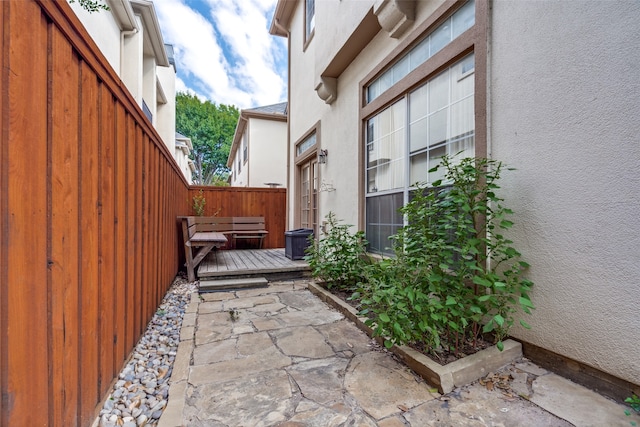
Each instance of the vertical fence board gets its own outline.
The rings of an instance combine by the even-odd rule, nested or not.
[[[100,85],[100,115],[99,119],[100,137],[100,173],[99,178],[100,184],[100,241],[100,283],[100,296],[99,300],[100,320],[100,389],[98,393],[102,396],[107,390],[115,374],[114,358],[114,339],[115,281],[114,277],[115,267],[115,237],[114,222],[115,218],[114,193],[114,140],[115,136],[114,127],[114,114],[113,97],[104,85]]]
[[[82,351],[81,376],[84,385],[81,390],[81,414],[91,414],[100,396],[99,391],[99,291],[99,270],[98,266],[99,246],[98,182],[96,178],[98,174],[98,82],[95,75],[87,64],[83,63],[81,69],[81,103],[78,115],[82,116],[80,147],[80,171],[81,247],[81,279],[82,283],[81,294],[81,347]],[[91,419],[85,418],[82,424],[86,424]]]
[[[5,10],[9,8],[9,2],[1,2],[0,7],[0,36],[2,40],[2,51],[0,51],[0,101],[1,105],[0,128],[0,426],[8,425],[9,413],[9,399],[7,382],[8,378],[8,354],[7,331],[8,325],[7,321],[8,305],[7,295],[8,291],[8,281],[8,222],[7,199],[4,195],[8,194],[8,141],[9,105],[5,82],[8,77],[9,64],[8,62],[10,42],[8,22],[5,26]]]
[[[127,138],[126,148],[127,152],[126,161],[126,176],[127,182],[126,203],[127,249],[126,248],[127,268],[126,291],[127,302],[126,307],[127,322],[126,327],[126,348],[130,349],[134,347],[136,336],[136,314],[139,310],[135,305],[137,275],[136,274],[136,256],[137,252],[136,243],[136,235],[137,231],[136,224],[137,213],[136,209],[137,203],[136,162],[136,128],[135,123],[130,115],[126,116],[126,128]]]
[[[79,262],[78,243],[79,214],[78,209],[78,143],[79,103],[76,91],[66,90],[67,86],[78,87],[79,81],[79,62],[68,42],[58,30],[52,28],[52,46],[51,117],[52,121],[51,150],[51,220],[55,227],[51,226],[51,257],[50,261],[52,310],[52,359],[57,362],[49,365],[53,371],[52,382],[59,392],[53,394],[53,424],[71,426],[76,425],[79,378],[78,365],[79,352],[78,295],[79,282],[78,277]]]
[[[125,110],[121,104],[117,104],[115,120],[116,125],[115,164],[114,172],[116,178],[115,189],[116,217],[115,222],[116,230],[115,234],[116,252],[116,270],[115,274],[116,286],[115,307],[114,311],[115,321],[115,352],[114,361],[116,370],[122,365],[126,357],[126,326],[128,315],[125,306],[127,299],[126,291],[127,273],[127,262],[126,251],[127,245],[126,198],[127,191],[126,148],[127,127]]]
[[[47,183],[47,24],[38,7],[32,4],[20,5],[17,0],[7,6],[10,11],[5,28],[10,33],[9,66],[7,83],[9,110],[7,137],[3,144],[8,144],[8,176],[6,198],[9,230],[6,236],[8,243],[7,268],[6,297],[8,301],[3,341],[9,352],[7,358],[7,389],[3,390],[3,400],[10,410],[7,420],[9,425],[42,425],[48,423],[48,347],[47,254],[48,250],[47,221],[48,212]],[[39,354],[37,358],[31,357],[35,353]]]

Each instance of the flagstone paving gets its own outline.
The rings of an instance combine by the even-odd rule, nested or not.
[[[373,341],[342,315],[327,306],[307,290],[305,280],[272,283],[266,288],[193,295],[182,325],[181,340],[172,374],[168,405],[159,423],[160,427],[194,426],[199,427],[316,426],[320,427],[363,426],[398,427],[407,426],[546,426],[599,425],[600,420],[606,420],[606,425],[629,425],[630,419],[624,416],[623,407],[524,360],[509,366],[502,376],[510,380],[509,391],[477,383],[457,389],[446,395],[440,394]],[[567,405],[576,395],[580,402]],[[602,418],[588,417],[595,413]]]

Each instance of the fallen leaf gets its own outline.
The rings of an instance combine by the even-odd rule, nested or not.
[[[406,406],[401,404],[399,405],[398,406],[398,407],[401,411],[406,412],[410,409]]]
[[[487,390],[492,391],[494,389],[494,385],[492,381],[487,381],[485,387],[486,385]]]

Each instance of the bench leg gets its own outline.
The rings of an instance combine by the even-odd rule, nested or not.
[[[191,282],[195,281],[195,274],[194,270],[195,266],[194,265],[191,246],[185,245],[185,253],[187,272],[188,277],[188,281]]]

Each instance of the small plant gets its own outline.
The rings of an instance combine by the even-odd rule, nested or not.
[[[367,242],[362,231],[358,231],[354,233],[350,232],[351,225],[342,224],[331,211],[327,216],[327,226],[323,236],[317,242],[310,236],[310,244],[306,250],[305,260],[309,263],[313,277],[325,281],[329,288],[334,287],[338,289],[348,291],[353,290],[363,277],[364,267],[370,262],[366,254],[366,248]]]
[[[633,394],[632,396],[625,399],[625,402],[629,404],[633,410],[637,413],[640,413],[640,399],[637,395]],[[627,416],[631,416],[631,411],[627,410],[624,411]],[[638,424],[634,421],[631,421],[630,424],[631,425],[635,427]]]
[[[202,189],[200,189],[198,194],[197,195],[193,197],[193,209],[196,216],[203,216],[204,214],[206,202]]]
[[[231,321],[234,322],[238,320],[239,316],[239,311],[236,310],[236,309],[233,309],[229,310],[229,316]]]

